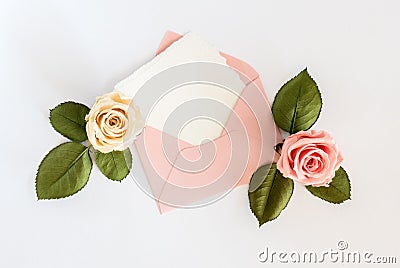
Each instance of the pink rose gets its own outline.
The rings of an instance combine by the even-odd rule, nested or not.
[[[284,176],[299,182],[304,185],[321,186],[329,186],[330,183],[335,175],[335,171],[339,168],[343,158],[335,141],[326,131],[320,131],[311,130],[307,131],[301,131],[286,138],[283,144],[281,155],[277,163],[277,167]]]

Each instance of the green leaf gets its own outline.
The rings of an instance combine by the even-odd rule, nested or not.
[[[313,195],[331,203],[339,204],[351,198],[351,185],[347,173],[341,166],[336,172],[334,177],[332,181],[329,185],[329,187],[323,187],[325,186],[318,187],[306,186],[307,190],[311,192]]]
[[[85,116],[89,113],[90,109],[86,106],[82,104],[73,102],[65,102],[60,104],[50,111],[50,122],[54,129],[65,137],[73,141],[82,142],[88,139],[87,138],[85,124],[86,126]]]
[[[82,189],[87,184],[92,167],[92,162],[89,155],[89,148],[79,143],[73,142],[68,142],[60,145],[50,151],[42,161],[39,167],[36,178],[36,192],[38,199],[55,199],[62,198],[73,195]]]
[[[132,156],[129,147],[123,151],[113,151],[109,153],[102,153],[98,151],[96,153],[96,163],[102,173],[108,178],[115,181],[122,181],[129,173],[132,166]]]
[[[276,167],[276,163],[262,166],[253,174],[249,187],[249,198],[251,210],[258,220],[260,228],[266,222],[276,219],[287,205],[292,195],[294,186],[292,180],[284,177]]]
[[[319,116],[322,106],[322,101],[320,92],[316,83],[311,77],[305,68],[302,72],[282,86],[276,95],[272,107],[272,111],[275,122],[280,128],[292,134],[300,131],[309,129],[315,123]]]

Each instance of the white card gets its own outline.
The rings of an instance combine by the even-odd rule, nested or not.
[[[230,115],[244,85],[239,76],[234,70],[229,68],[224,57],[221,56],[218,49],[193,33],[188,33],[170,46],[163,52],[116,85],[114,89],[134,98],[135,104],[141,109],[149,111],[144,118],[147,125],[165,132],[191,144],[196,145],[208,140],[213,140],[221,135],[225,123]],[[216,84],[192,83],[172,89],[168,88],[155,89],[164,91],[162,97],[152,100],[150,92],[140,92],[149,81],[164,71],[169,70],[186,63],[195,63],[193,62],[210,63],[226,66],[225,70],[231,72],[229,84],[235,84],[239,90],[229,90]],[[204,113],[200,109],[207,111],[208,117],[196,116],[197,110],[199,115]],[[190,113],[192,118],[184,117]],[[180,113],[180,107],[186,107]],[[164,86],[160,83],[158,87]],[[186,110],[193,109],[193,111]]]

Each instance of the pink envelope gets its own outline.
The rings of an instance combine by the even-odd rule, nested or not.
[[[274,146],[281,141],[281,137],[274,123],[269,103],[258,74],[250,65],[238,59],[224,53],[219,54],[224,57],[229,67],[235,70],[240,76],[242,81],[246,81],[245,86],[231,113],[223,131],[219,137],[209,142],[198,145],[193,145],[178,139],[148,125],[134,143],[160,213],[164,213],[176,208],[201,206],[219,199],[237,186],[249,183],[252,175],[259,166],[272,162],[276,158]],[[172,32],[167,32],[159,48],[157,55],[183,36]]]

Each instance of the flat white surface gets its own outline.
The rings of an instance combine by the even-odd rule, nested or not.
[[[377,255],[400,256],[398,244],[400,237],[399,203],[400,199],[399,147],[398,134],[400,130],[399,114],[400,41],[398,33],[400,22],[398,1],[214,1],[81,1],[35,1],[1,0],[0,5],[0,36],[1,144],[0,247],[0,267],[267,267],[268,263],[258,263],[257,254],[267,246],[275,250],[314,250],[318,252],[336,247],[338,240],[345,239],[352,250],[369,250]],[[48,122],[48,109],[65,100],[74,100],[92,105],[96,96],[111,91],[114,85],[152,57],[164,33],[168,29],[184,33],[191,30],[200,34],[224,51],[249,62],[260,73],[270,100],[284,82],[307,66],[320,85],[324,102],[322,114],[314,129],[324,129],[332,133],[342,149],[345,158],[344,165],[352,179],[352,200],[340,206],[334,206],[314,198],[298,184],[291,201],[278,220],[259,228],[248,207],[246,186],[236,189],[221,201],[201,209],[183,210],[160,216],[153,200],[139,190],[131,178],[119,183],[109,181],[95,168],[86,188],[75,196],[63,200],[39,202],[35,198],[34,182],[37,166],[45,153],[66,139],[53,131]],[[296,267],[309,267],[298,263]]]

